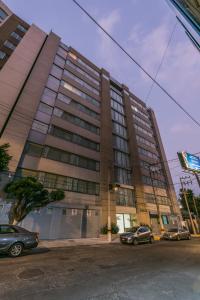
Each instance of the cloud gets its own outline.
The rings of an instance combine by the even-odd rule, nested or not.
[[[192,132],[192,129],[190,125],[189,124],[177,123],[178,124],[174,124],[170,129],[170,131],[171,133],[177,135],[175,134],[179,134],[181,133],[186,134]]]
[[[116,48],[110,38],[106,36],[104,32],[100,29],[98,29],[98,33],[100,37],[100,41],[98,47],[98,52],[102,59],[103,57],[105,67],[109,67],[108,68],[113,70],[114,67],[115,69],[117,56],[116,53]],[[121,18],[120,14],[118,10],[114,10],[106,16],[103,17],[98,21],[102,27],[112,35],[116,30],[116,29],[120,22]]]

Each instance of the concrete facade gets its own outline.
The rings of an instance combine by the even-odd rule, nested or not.
[[[112,216],[111,221],[119,226],[121,233],[136,224],[147,224],[152,227],[155,232],[159,232],[161,228],[159,216],[163,226],[168,226],[176,221],[179,213],[172,181],[158,127],[154,113],[124,85],[118,83],[105,69],[100,69],[71,47],[63,44],[60,37],[51,32],[47,34],[34,25],[30,26],[9,11],[8,17],[0,25],[0,41],[10,40],[12,32],[17,30],[18,24],[23,24],[27,29],[24,35],[16,47],[3,62],[0,74],[0,144],[10,143],[10,153],[12,157],[9,168],[10,172],[19,176],[35,176],[49,189],[61,188],[65,190],[65,198],[62,202],[52,204],[45,208],[32,212],[23,220],[22,225],[30,230],[39,231],[41,238],[50,239],[98,237],[102,227],[108,223],[108,215]],[[1,191],[0,222],[5,222],[6,215],[5,211],[7,206],[4,202],[5,195]],[[4,173],[4,184],[13,178]],[[11,28],[10,21],[14,17],[16,24]],[[0,1],[0,8],[5,9]]]

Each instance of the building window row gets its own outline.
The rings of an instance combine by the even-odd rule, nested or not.
[[[132,190],[131,189],[119,188],[117,192],[116,193],[116,205],[121,206],[131,207],[135,207],[135,203],[134,194]]]
[[[52,125],[53,126],[50,126],[49,134],[67,141],[93,150],[98,151],[100,150],[100,146],[99,143],[97,143],[81,136],[77,134],[73,133]]]
[[[81,97],[90,103],[98,107],[100,106],[100,102],[96,100],[90,96],[76,88],[66,82],[62,80],[61,83],[62,86],[71,92],[72,92],[77,95]]]
[[[19,169],[17,173],[18,173],[18,176],[26,177],[28,176],[37,177],[40,182],[44,185],[44,187],[52,189],[62,189],[67,191],[80,193],[92,195],[99,195],[99,183],[88,181],[66,176],[62,176],[54,174],[44,172],[28,170],[26,169]]]
[[[123,104],[123,99],[121,95],[120,95],[111,88],[110,93],[111,98],[115,100],[121,104]]]
[[[132,110],[136,112],[147,119],[149,119],[149,116],[141,111],[136,107],[133,105],[131,105]]]
[[[6,53],[0,50],[0,60],[2,60],[6,57]]]
[[[152,133],[149,131],[141,127],[136,124],[134,124],[135,129],[139,131],[140,132],[141,132],[146,135],[150,137],[153,137],[153,133]]]
[[[115,165],[119,166],[123,168],[128,168],[126,169],[130,168],[130,160],[129,155],[123,152],[116,150],[114,150],[114,161]]]
[[[68,77],[73,80],[79,84],[83,87],[88,89],[90,91],[96,95],[100,96],[99,95],[99,91],[87,83],[83,80],[73,74],[67,70],[64,70],[64,75]]]
[[[122,168],[116,167],[114,169],[114,174],[115,182],[122,184],[128,185],[132,185],[131,180],[131,174],[130,170]]]
[[[126,127],[123,126],[115,122],[112,122],[113,128],[113,133],[114,133],[123,137],[123,138],[127,138],[127,131]]]
[[[21,41],[22,37],[15,32],[13,32],[12,31],[11,36],[15,38],[16,40]]]
[[[80,68],[74,64],[69,60],[67,60],[66,63],[68,65],[75,70],[84,76],[89,80],[98,86],[100,86],[100,82],[99,81],[95,79],[87,73]]]
[[[87,69],[97,76],[99,77],[100,76],[99,72],[96,71],[82,60],[83,59],[78,58],[74,53],[70,52],[67,54],[73,59],[78,62],[82,65]]]
[[[130,98],[131,102],[132,102],[138,106],[143,110],[146,112],[147,110],[147,108],[137,101],[131,97]]]
[[[128,148],[128,144],[127,140],[116,135],[113,135],[113,147],[118,149],[122,151],[127,153],[129,152]]]
[[[111,110],[112,120],[113,120],[123,125],[124,127],[125,125],[125,117],[121,114],[112,109]]]
[[[155,199],[155,195],[150,193],[144,193],[144,198],[147,203],[154,203],[155,205],[157,199],[157,203],[161,205],[169,205],[169,198],[165,196],[156,195],[156,197]]]
[[[53,160],[83,168],[84,168],[95,171],[99,171],[100,167],[100,163],[96,161],[89,158],[65,151],[58,149],[52,147],[39,145],[31,143],[27,143],[25,150],[28,155],[38,157],[42,157]]]
[[[100,134],[100,129],[94,125],[89,123],[82,119],[64,111],[56,107],[55,106],[53,113],[56,116],[75,125],[83,128],[89,131],[98,135]]]
[[[152,186],[152,184],[153,182],[153,186],[161,188],[165,188],[166,186],[165,182],[160,180],[154,179],[149,178],[151,177],[145,176],[143,174],[142,179],[142,181],[144,184]]]
[[[139,155],[140,154],[144,156],[146,156],[153,159],[158,160],[159,158],[158,154],[153,153],[143,148],[139,147],[138,148]]]
[[[69,105],[72,106],[76,109],[96,119],[100,119],[100,115],[94,111],[83,105],[69,97],[64,95],[60,93],[58,93],[57,99],[67,104],[71,104]]]
[[[17,30],[18,28],[21,32],[26,33],[27,31],[27,29],[23,26],[20,24],[18,24],[17,26]]]
[[[142,119],[134,114],[133,115],[133,119],[137,120],[139,122],[150,129],[151,129],[151,125],[147,122]]]
[[[7,40],[4,42],[4,46],[12,50],[14,50],[16,47],[14,44]]]
[[[119,104],[119,103],[112,99],[111,100],[111,105],[112,109],[113,109],[120,113],[124,115],[124,109],[123,105]]]
[[[0,9],[0,22],[4,21],[8,16],[8,15],[1,7]]]
[[[136,135],[136,138],[137,142],[144,144],[155,149],[156,149],[156,145],[153,143],[142,137],[138,135]]]

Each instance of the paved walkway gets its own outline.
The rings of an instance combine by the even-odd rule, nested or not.
[[[108,241],[100,238],[83,238],[81,239],[72,239],[54,240],[41,240],[39,243],[39,247],[55,248],[60,247],[74,246],[81,245],[89,245],[104,244],[108,244]],[[119,239],[117,239],[113,241],[111,242],[113,243],[119,242]]]

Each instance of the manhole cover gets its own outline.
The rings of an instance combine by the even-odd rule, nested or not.
[[[45,273],[42,270],[38,269],[29,269],[25,270],[21,272],[18,274],[18,278],[23,279],[31,279],[35,277],[41,276]]]

